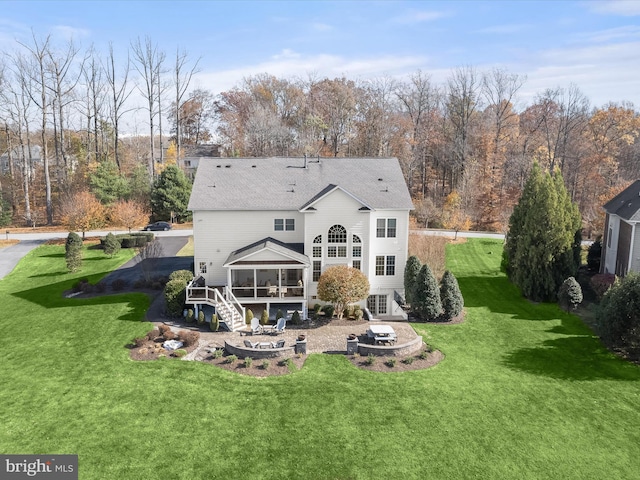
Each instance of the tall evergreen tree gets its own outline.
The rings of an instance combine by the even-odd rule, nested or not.
[[[419,273],[422,266],[420,260],[416,256],[412,255],[407,260],[406,265],[405,263],[404,277],[405,299],[407,303],[412,304],[414,300],[415,296],[415,291],[417,283],[417,278]]]
[[[82,254],[83,242],[79,235],[74,232],[69,232],[65,245],[65,258],[68,269],[72,272],[78,271],[82,264]]]
[[[436,320],[442,313],[442,306],[440,296],[440,292],[437,281],[428,265],[424,264],[421,268],[417,278],[417,283],[415,293],[413,309],[424,319],[428,321]]]
[[[553,300],[564,279],[574,275],[577,269],[575,250],[580,244],[579,232],[581,221],[577,207],[571,200],[565,187],[560,172],[555,172],[552,176],[543,172],[536,163],[533,169],[510,219],[510,227],[504,250],[504,261],[509,279],[520,288],[524,296],[536,301],[544,301]]]
[[[464,304],[463,297],[456,278],[453,273],[448,270],[444,272],[440,287],[440,294],[444,317],[449,320],[461,314]]]
[[[168,165],[162,172],[155,183],[151,192],[151,201],[153,217],[157,220],[172,220],[172,215],[179,221],[184,221],[188,219],[189,215],[187,207],[191,191],[191,184],[180,168],[175,165]]]

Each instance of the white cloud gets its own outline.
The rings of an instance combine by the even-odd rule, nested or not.
[[[64,25],[57,25],[52,28],[52,33],[56,36],[58,36],[66,40],[77,40],[86,37],[90,36],[90,31],[86,29],[82,28],[78,28],[70,26]]]
[[[521,24],[507,24],[501,25],[492,26],[480,29],[475,31],[476,33],[487,34],[512,34],[521,33],[529,29],[531,25]]]
[[[629,16],[640,16],[640,3],[636,0],[607,0],[605,1],[593,1],[585,2],[584,5],[594,13],[612,15]]]
[[[312,24],[312,29],[318,32],[324,32],[333,30],[333,26],[324,23],[318,22]]]
[[[325,76],[330,78],[339,77],[344,75],[352,79],[377,77],[387,74],[392,76],[405,75],[425,66],[428,58],[421,56],[391,56],[391,55],[353,59],[349,59],[335,55],[324,54],[309,56],[303,56],[291,50],[285,50],[279,54],[272,56],[268,61],[233,69],[217,71],[204,71],[196,75],[194,83],[201,87],[209,89],[216,93],[228,90],[233,87],[239,85],[243,78],[261,73],[267,73],[277,77],[290,78],[303,78],[309,75]]]
[[[451,12],[439,11],[426,11],[410,10],[398,16],[392,18],[392,23],[405,24],[415,24],[434,21],[451,15]]]
[[[585,33],[578,36],[578,41],[582,42],[587,41],[600,43],[623,39],[631,39],[640,38],[640,26],[629,25],[598,31]]]

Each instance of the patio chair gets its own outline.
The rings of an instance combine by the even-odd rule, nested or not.
[[[285,345],[285,340],[283,339],[271,343],[271,348],[283,348]]]
[[[272,333],[277,334],[284,333],[286,326],[286,320],[283,316],[282,318],[278,319],[276,326]]]
[[[263,328],[260,324],[260,319],[256,317],[255,317],[251,319],[251,328],[252,334],[259,334],[263,332]]]
[[[249,348],[255,349],[258,348],[259,342],[255,342],[255,343],[248,341],[250,340],[245,339],[244,341],[244,345]]]

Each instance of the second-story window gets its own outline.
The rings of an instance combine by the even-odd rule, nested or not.
[[[295,229],[295,219],[274,219],[274,231],[294,231]]]
[[[377,219],[376,228],[376,237],[381,238],[396,238],[397,220],[394,218],[385,219],[383,218],[381,219]]]

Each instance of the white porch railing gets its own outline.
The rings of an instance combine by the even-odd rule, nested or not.
[[[217,288],[206,286],[200,286],[194,285],[195,280],[187,284],[186,293],[186,302],[192,304],[207,304],[215,307],[216,312],[219,316],[220,320],[224,321],[232,331],[239,330],[245,326],[245,308],[233,297],[233,303],[228,302]]]

